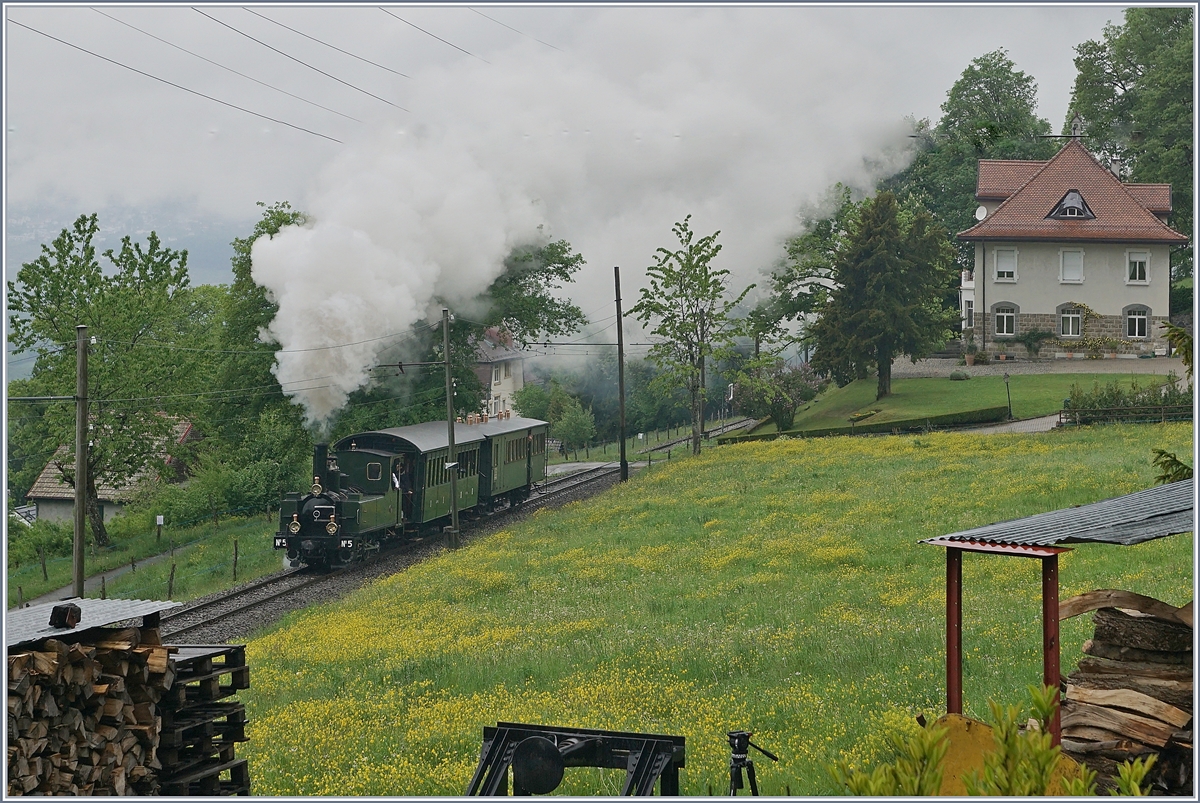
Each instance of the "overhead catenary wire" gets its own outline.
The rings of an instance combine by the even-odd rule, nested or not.
[[[481,12],[474,8],[469,8],[469,10],[495,23],[524,37],[532,39],[541,44],[560,52],[564,52],[562,50],[549,43],[543,41],[525,33]]]
[[[92,10],[99,14],[180,51],[258,84],[313,106],[359,123],[363,121],[300,96],[274,86],[182,47],[111,15],[93,7]]]
[[[310,129],[268,116],[175,83],[107,57],[9,18],[8,22],[107,62],[184,91],[247,114],[343,145],[342,140]]]
[[[202,11],[198,8],[192,7],[194,11],[211,20],[297,63],[323,75],[335,81],[402,111],[408,112],[409,110],[388,100],[330,74],[258,39]]]
[[[416,25],[384,8],[380,7],[380,10],[387,14],[427,35],[432,37],[467,55],[480,60],[487,64],[491,64],[487,60],[460,47]]]
[[[259,13],[247,7],[243,7],[243,10],[313,41],[356,59],[402,77],[411,79],[412,77],[403,73],[350,52],[311,36]]]

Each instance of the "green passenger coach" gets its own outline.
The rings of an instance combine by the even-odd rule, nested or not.
[[[314,451],[313,484],[308,494],[290,493],[282,499],[279,530],[274,537],[274,548],[285,550],[290,564],[341,565],[361,557],[390,539],[427,530],[450,516],[451,470],[457,471],[457,510],[485,513],[522,503],[546,476],[546,421],[515,417],[485,418],[473,415],[455,424],[455,469],[445,468],[449,461],[447,423],[436,422],[364,432],[342,438],[331,447],[319,443]]]

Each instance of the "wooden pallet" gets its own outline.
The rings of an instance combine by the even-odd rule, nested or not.
[[[250,785],[247,759],[222,760],[220,755],[187,772],[161,781],[161,794],[169,796],[212,796],[249,795]]]

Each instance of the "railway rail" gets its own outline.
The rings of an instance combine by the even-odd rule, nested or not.
[[[444,542],[439,533],[402,543],[379,553],[368,561],[329,571],[306,568],[285,571],[236,589],[205,598],[163,616],[161,622],[163,637],[174,643],[224,642],[245,636],[275,621],[286,613],[341,596],[376,578],[398,572],[441,551]],[[611,483],[619,472],[619,467],[606,465],[547,481],[538,486],[536,495],[520,506],[500,511],[493,515],[463,520],[461,528],[463,540],[481,535],[518,515],[560,502],[571,501],[588,493],[588,487]]]

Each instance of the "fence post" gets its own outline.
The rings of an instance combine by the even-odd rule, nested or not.
[[[173,587],[176,569],[176,564],[172,561],[168,582],[167,599],[171,599],[173,592]]]
[[[161,514],[156,517],[156,545],[161,539],[161,534],[164,518]]]
[[[135,573],[136,571],[136,559],[131,558],[131,573]]]
[[[105,576],[101,574],[101,599],[106,599],[106,585]]]
[[[38,546],[38,552],[44,580],[48,580],[48,576],[46,562],[44,547]]]
[[[234,538],[233,547],[233,581],[236,582],[237,580],[238,546],[238,540]]]

